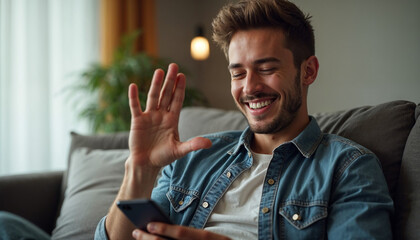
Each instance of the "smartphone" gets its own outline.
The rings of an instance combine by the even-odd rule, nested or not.
[[[159,207],[156,203],[149,199],[137,199],[133,200],[117,201],[117,205],[119,208],[136,227],[144,231],[146,231],[147,224],[150,222],[161,222],[165,223],[172,224],[167,216]]]

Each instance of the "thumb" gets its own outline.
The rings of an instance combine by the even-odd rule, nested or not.
[[[212,141],[211,143],[210,139],[202,137],[196,137],[186,142],[190,144],[192,151],[195,151],[201,149],[207,149],[211,147],[212,145]]]
[[[208,139],[203,137],[196,137],[182,143],[181,144],[179,147],[179,151],[180,157],[184,156],[190,152],[202,149],[207,149],[211,147],[212,146],[212,142]]]

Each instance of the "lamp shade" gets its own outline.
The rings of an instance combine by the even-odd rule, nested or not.
[[[196,60],[204,60],[208,58],[209,56],[210,51],[209,44],[208,40],[205,37],[201,36],[195,36],[191,42],[191,56]]]
[[[204,30],[202,26],[197,26],[196,31],[196,36],[192,39],[191,43],[191,47],[190,49],[192,58],[196,60],[204,60],[208,58],[209,56],[210,51],[209,44],[208,40],[204,37]]]

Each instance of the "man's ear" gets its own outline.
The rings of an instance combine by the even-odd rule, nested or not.
[[[311,56],[302,63],[301,67],[301,71],[302,81],[303,85],[308,86],[312,84],[315,80],[317,76],[319,67],[319,63],[317,57],[315,56]]]

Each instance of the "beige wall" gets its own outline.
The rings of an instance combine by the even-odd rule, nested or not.
[[[201,0],[157,0],[157,19],[160,56],[171,60],[183,66],[188,70],[187,75],[187,80],[189,84],[201,90],[206,96],[212,106],[225,109],[235,109],[235,105],[230,94],[230,76],[227,70],[227,61],[219,48],[215,46],[211,39],[211,21],[218,11],[226,2],[226,0],[211,0],[207,1]],[[196,61],[192,59],[189,52],[190,42],[196,32],[195,27],[200,24],[204,26],[204,35],[210,40],[210,58],[204,61]]]
[[[349,108],[355,106],[377,104],[391,100],[404,99],[420,103],[420,68],[417,60],[420,56],[420,1],[414,0],[367,0],[345,1],[323,0],[318,1],[294,0],[297,5],[313,16],[313,23],[315,30],[317,55],[320,61],[320,70],[317,80],[311,87],[309,93],[309,112],[331,111]],[[201,62],[193,61],[189,54],[189,44],[194,34],[196,25],[202,23],[205,27],[205,35],[210,38],[210,24],[212,19],[226,0],[157,0],[157,18],[160,55],[185,67],[188,71],[188,80],[190,85],[199,88],[207,97],[213,107],[228,109],[236,108],[230,95],[230,83],[226,60],[219,49],[211,42],[211,55],[208,60]]]

